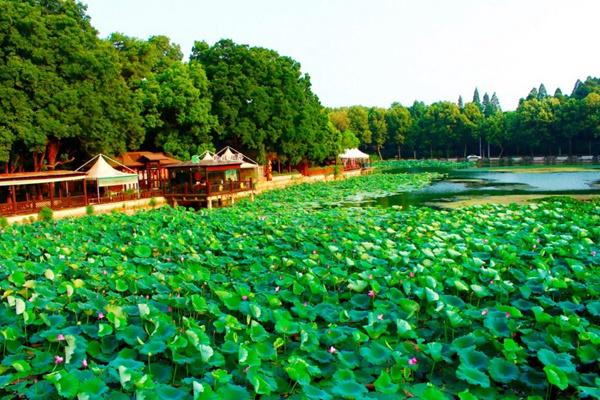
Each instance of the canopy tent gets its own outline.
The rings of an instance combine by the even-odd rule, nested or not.
[[[340,159],[360,159],[364,160],[365,159],[369,160],[369,155],[363,152],[356,148],[351,148],[353,149],[347,149],[341,154],[339,156]]]
[[[138,188],[138,174],[127,167],[108,157],[102,154],[98,154],[90,160],[78,168],[76,171],[80,170],[95,160],[95,162],[86,172],[86,181],[95,181],[97,184],[97,193],[98,199],[100,198],[99,189],[101,187],[105,187],[123,185],[132,185]],[[133,172],[128,173],[116,170],[105,160],[107,159]]]
[[[258,168],[258,164],[253,160],[246,156],[242,153],[228,146],[227,146],[221,150],[214,155],[221,161],[242,161],[241,168],[243,169]]]

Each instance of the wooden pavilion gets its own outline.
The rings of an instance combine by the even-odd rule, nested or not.
[[[83,206],[88,205],[88,200],[85,182],[86,174],[82,172],[55,170],[57,171],[26,172],[7,174],[0,174],[0,215],[8,215],[38,213],[43,206],[55,209]]]
[[[196,156],[191,160],[167,166],[169,173],[169,180],[164,189],[164,197],[172,204],[203,206],[211,208],[216,204],[221,205],[225,202],[233,203],[235,198],[244,193],[253,192],[253,182],[252,177],[242,180],[241,175],[243,160],[223,159],[209,152],[205,152],[202,156]]]
[[[126,152],[116,159],[124,168],[117,167],[125,172],[134,171],[139,174],[139,185],[141,190],[159,190],[165,182],[169,180],[169,175],[167,167],[180,163],[182,161],[169,156],[162,152],[138,151]]]

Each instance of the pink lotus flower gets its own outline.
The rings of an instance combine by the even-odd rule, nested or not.
[[[88,363],[86,359],[82,360],[81,364],[83,368],[87,368],[88,367]]]
[[[317,254],[317,252],[318,251],[314,250],[313,249],[312,254]]]
[[[485,309],[483,311],[482,309],[481,315],[483,316],[487,315],[488,311],[489,310]]]
[[[107,275],[107,271],[105,270],[103,270],[103,275]]]
[[[248,300],[248,296],[247,295],[243,295],[242,298],[243,301],[247,301]]]
[[[57,337],[57,341],[63,341],[65,340],[65,336],[62,334],[58,334]]]
[[[307,307],[308,305],[309,304],[305,301],[303,304],[304,307]]]
[[[377,317],[378,320],[383,320],[383,314],[378,314]]]
[[[418,362],[417,358],[415,357],[408,359],[408,364],[411,365],[416,365]]]
[[[169,313],[173,311],[173,308],[170,306],[167,307],[167,312],[169,312]]]
[[[275,289],[275,291],[277,294],[280,290],[280,288],[278,285]]]
[[[374,298],[375,298],[376,294],[375,291],[371,290],[369,290],[368,295],[369,297]]]
[[[371,274],[369,274],[368,278],[371,279],[373,279],[373,275]]]
[[[99,312],[98,315],[98,319],[101,320],[105,317],[105,316],[103,312]]]
[[[490,285],[494,283],[494,280],[490,280],[489,284],[490,282]]]
[[[591,254],[592,256],[596,256],[597,252],[596,254],[596,251],[592,251]]]
[[[409,274],[409,275],[411,278],[415,277],[414,271],[413,273],[412,270]]]
[[[54,358],[55,365],[56,364],[60,364],[64,362],[64,358],[60,356],[56,355]]]
[[[334,354],[338,351],[337,350],[334,346],[330,346],[328,350],[327,350],[330,354]]]
[[[511,315],[510,312],[506,312],[505,315],[506,318],[510,318]]]

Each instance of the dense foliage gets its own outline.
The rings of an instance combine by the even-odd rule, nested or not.
[[[181,48],[162,35],[142,40],[115,33],[104,39],[99,39],[85,12],[85,6],[73,0],[0,0],[0,44],[0,163],[6,171],[51,169],[75,160],[79,162],[98,152],[115,155],[130,149],[160,150],[184,159],[205,150],[232,144],[263,162],[269,157],[293,164],[334,158],[340,149],[342,138],[329,122],[325,111],[312,91],[309,77],[301,72],[299,63],[272,50],[239,45],[225,39],[211,47],[203,43],[197,42],[189,62],[184,62]]]
[[[438,102],[428,105],[417,101],[409,108],[396,103],[386,110],[356,106],[330,110],[330,120],[338,130],[358,139],[363,148],[377,151],[387,157],[466,157],[469,153],[490,157],[500,157],[510,155],[554,155],[597,154],[599,149],[600,125],[600,78],[590,78],[583,82],[578,80],[570,96],[565,95],[559,90],[552,96],[548,95],[543,83],[539,89],[534,88],[527,97],[521,99],[516,111],[503,112],[495,92],[491,97],[486,93],[481,101],[476,88],[472,101],[465,104],[460,97],[457,104],[450,102]],[[377,124],[371,124],[367,116],[385,114],[385,120]]]
[[[295,188],[270,193],[232,208],[197,213],[168,208],[128,216],[116,214],[6,228],[0,235],[2,302],[0,306],[0,344],[5,352],[0,368],[0,389],[5,398],[124,398],[217,399],[266,399],[401,398],[415,396],[428,399],[523,398],[532,395],[549,398],[599,397],[600,293],[600,216],[598,205],[561,199],[524,206],[485,206],[456,211],[367,207],[307,207],[322,195],[322,187],[313,186],[313,191]],[[373,175],[331,186],[331,192],[342,198],[381,183],[382,175]],[[428,179],[421,176],[404,176],[393,182],[419,186]],[[286,197],[293,200],[286,208],[276,204]]]
[[[161,151],[186,159],[207,149],[231,145],[262,162],[276,159],[290,167],[299,163],[331,161],[341,149],[360,146],[381,156],[428,157],[463,157],[471,153],[492,156],[512,155],[591,154],[597,151],[600,122],[600,87],[598,77],[578,81],[570,97],[559,91],[550,97],[542,84],[522,100],[515,112],[501,112],[498,96],[485,93],[482,101],[476,89],[472,102],[439,102],[429,105],[417,101],[409,108],[394,102],[388,109],[355,106],[325,111],[312,89],[309,76],[302,73],[298,62],[268,49],[236,44],[224,39],[211,46],[204,42],[196,42],[189,61],[184,61],[180,48],[163,35],[142,40],[115,33],[104,39],[99,39],[86,14],[85,6],[74,0],[0,0],[0,120],[0,163],[6,171],[52,169],[64,164],[81,161],[99,152],[114,155],[138,148]]]

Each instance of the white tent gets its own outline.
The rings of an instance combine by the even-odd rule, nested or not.
[[[363,152],[356,148],[351,148],[353,149],[347,149],[341,154],[339,156],[340,159],[369,159],[369,155]]]
[[[123,185],[134,187],[138,190],[138,182],[139,184],[138,174],[125,166],[123,166],[133,172],[130,173],[119,171],[112,167],[105,159],[105,158],[119,165],[123,165],[101,154],[98,154],[75,171],[78,171],[95,160],[95,162],[86,172],[86,181],[96,181],[97,185],[97,194],[99,199],[99,188],[112,186]]]
[[[228,146],[217,152],[215,156],[220,160],[225,161],[242,161],[241,168],[243,169],[258,168],[258,164],[253,160],[246,156],[242,153]]]

